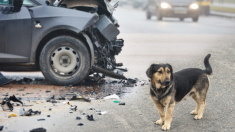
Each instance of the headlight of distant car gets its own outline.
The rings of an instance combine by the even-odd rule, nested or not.
[[[193,3],[188,7],[191,9],[198,9],[199,8],[198,4],[194,3]]]
[[[171,7],[171,5],[165,2],[162,2],[161,4],[161,8],[166,9],[172,8]]]

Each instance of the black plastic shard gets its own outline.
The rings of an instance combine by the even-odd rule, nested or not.
[[[76,120],[81,120],[81,117],[76,117]]]
[[[29,131],[31,132],[46,132],[46,129],[42,128],[37,128],[35,129]]]
[[[5,126],[0,126],[0,131],[2,131],[4,127]]]
[[[39,119],[36,121],[45,121],[45,119]]]
[[[119,105],[125,105],[124,101],[123,103],[119,103]]]
[[[23,104],[20,100],[15,97],[15,95],[10,96],[9,98],[7,97],[5,97],[1,104],[3,110],[6,111],[8,110],[13,111],[14,107],[13,106],[10,102],[10,101],[17,102],[21,103],[23,107]]]
[[[82,123],[80,123],[76,126],[83,126],[85,124]]]
[[[39,114],[38,115],[42,114],[41,113],[41,111],[34,111],[31,109],[29,109],[25,114],[25,116],[30,116]]]
[[[93,115],[89,115],[91,116],[87,115],[87,119],[90,121],[94,121]]]
[[[23,107],[23,104],[20,100],[15,97],[15,95],[13,95],[9,97],[9,100],[14,102],[18,102],[22,104]]]

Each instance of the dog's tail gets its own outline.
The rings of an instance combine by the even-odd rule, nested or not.
[[[208,54],[204,59],[204,64],[206,69],[204,70],[206,74],[211,75],[212,73],[212,68],[209,62],[209,58],[211,57],[211,54]]]

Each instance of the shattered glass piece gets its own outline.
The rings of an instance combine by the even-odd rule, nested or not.
[[[19,116],[23,116],[25,113],[25,109],[24,108],[20,108],[19,112]]]

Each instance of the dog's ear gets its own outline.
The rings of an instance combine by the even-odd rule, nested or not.
[[[173,80],[173,69],[171,65],[169,64],[166,65],[170,68],[171,74],[171,80]]]
[[[147,69],[146,74],[149,78],[152,78],[153,72],[153,70],[154,64],[153,64]]]

